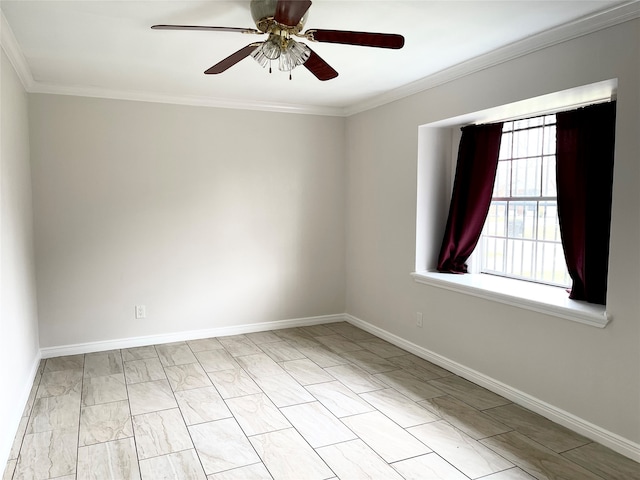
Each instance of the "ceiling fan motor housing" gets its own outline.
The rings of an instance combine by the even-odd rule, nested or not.
[[[274,19],[278,0],[251,0],[250,7],[252,17],[258,29],[265,33],[273,31],[276,26]],[[286,30],[288,30],[290,34],[298,34],[304,27],[308,16],[308,12],[307,10],[296,26],[287,26]]]

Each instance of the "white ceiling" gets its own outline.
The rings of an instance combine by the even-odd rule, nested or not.
[[[225,1],[192,1],[0,0],[0,7],[4,16],[2,38],[5,51],[11,51],[14,65],[23,60],[22,76],[30,91],[74,94],[247,108],[284,110],[331,114],[351,113],[419,89],[444,72],[477,68],[599,28],[634,11],[637,17],[637,2],[568,0],[453,1],[313,0],[306,28],[312,28],[399,33],[407,39],[402,51],[320,43],[309,45],[339,72],[337,79],[321,82],[303,67],[293,70],[293,81],[276,69],[270,74],[249,57],[220,75],[204,75],[203,71],[245,45],[265,37],[234,33],[195,31],[159,31],[148,28],[154,24],[187,24],[254,28],[247,0]]]

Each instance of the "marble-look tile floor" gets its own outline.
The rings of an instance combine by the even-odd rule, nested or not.
[[[601,479],[640,480],[640,465],[470,382],[345,322],[48,359],[42,361],[2,480],[37,479],[79,480],[140,479],[147,480],[354,479],[443,479],[452,480]]]

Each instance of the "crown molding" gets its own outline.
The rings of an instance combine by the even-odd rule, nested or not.
[[[464,77],[506,62],[567,41],[613,26],[635,19],[640,18],[640,0],[632,1],[589,15],[510,44],[438,72],[406,85],[345,108],[342,115],[349,116],[363,112]]]
[[[1,9],[0,10],[0,44],[17,74],[25,90],[29,92],[31,91],[35,83],[29,67],[15,36]]]
[[[94,87],[61,85],[41,83],[34,80],[27,62],[8,22],[0,9],[0,43],[17,73],[26,91],[32,93],[40,93],[161,103],[272,112],[346,117],[387,104],[523,56],[627,21],[640,18],[640,0],[634,0],[595,13],[502,47],[428,76],[416,81],[352,105],[341,107],[332,107],[312,105],[287,104],[208,97],[118,90]]]
[[[258,101],[225,99],[213,97],[164,94],[166,93],[131,91],[92,87],[51,84],[33,82],[32,86],[28,91],[32,93],[37,93],[76,96],[157,103],[235,109],[272,112],[328,116],[343,116],[343,108],[306,105],[262,102]]]

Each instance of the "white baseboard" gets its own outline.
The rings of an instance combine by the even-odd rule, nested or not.
[[[337,314],[264,322],[207,329],[175,332],[171,333],[118,339],[41,348],[42,359],[68,355],[80,354],[143,346],[214,337],[218,337],[297,327],[344,321],[346,321],[345,314]]]
[[[466,379],[506,398],[557,423],[613,450],[635,461],[640,462],[640,444],[627,439],[541,400],[468,367],[422,347],[358,318],[345,313],[344,317],[346,321],[395,345],[454,373]]]
[[[37,352],[32,364],[29,375],[26,379],[22,389],[19,393],[19,401],[14,404],[17,406],[12,412],[2,412],[3,416],[7,419],[7,430],[0,433],[4,437],[1,442],[0,455],[0,469],[4,469],[9,459],[15,436],[24,413],[39,366],[41,358],[40,352]]]

